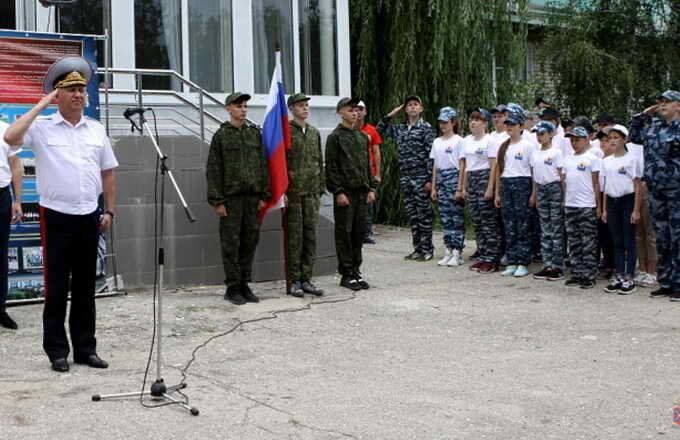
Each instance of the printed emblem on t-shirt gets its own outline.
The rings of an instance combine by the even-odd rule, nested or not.
[[[448,147],[447,145],[445,152],[448,154],[453,154],[454,152],[454,147],[450,145]]]
[[[577,164],[577,170],[581,171],[585,171],[586,169],[586,164],[582,162]]]
[[[522,153],[521,152],[517,152],[515,155],[515,160],[523,160],[523,156],[524,157]]]
[[[475,154],[481,156],[486,155],[486,148],[484,147],[477,147],[475,150]]]
[[[618,174],[625,175],[626,175],[626,171],[625,166],[621,166],[618,170]]]
[[[553,164],[553,157],[546,157],[544,160],[544,164],[550,166],[554,165]]]

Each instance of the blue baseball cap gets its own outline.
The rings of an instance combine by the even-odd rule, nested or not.
[[[664,98],[672,102],[676,101],[680,101],[680,92],[673,90],[667,90],[660,95],[658,97],[659,100],[663,98]]]
[[[454,119],[455,119],[459,116],[458,115],[455,109],[451,107],[447,106],[440,109],[439,115],[437,119],[444,122]]]
[[[588,132],[584,127],[580,126],[574,126],[569,132],[565,134],[565,137],[578,137],[587,138],[588,136]]]
[[[552,123],[548,121],[540,121],[533,127],[532,131],[540,134],[545,133],[553,133],[555,130],[555,125]]]
[[[506,105],[504,104],[500,104],[490,110],[491,115],[492,114],[497,113],[501,113],[506,111]]]
[[[524,123],[526,119],[524,109],[520,105],[513,103],[509,103],[506,107],[505,111],[507,115],[507,119],[506,119],[505,123],[511,125],[519,125]]]
[[[483,108],[479,107],[478,108],[474,108],[468,109],[467,114],[469,116],[473,113],[478,112],[486,121],[490,121],[492,118],[491,113],[487,110]]]

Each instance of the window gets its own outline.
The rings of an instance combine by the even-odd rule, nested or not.
[[[135,58],[137,68],[158,69],[168,69],[173,70],[181,74],[182,70],[181,44],[182,40],[181,27],[181,17],[180,0],[135,0],[135,48],[136,54]],[[178,80],[165,76],[154,76],[144,75],[142,88],[149,89],[170,89],[179,90],[180,84]]]
[[[16,29],[16,2],[13,0],[8,1],[0,3],[0,29]]]
[[[292,16],[292,0],[252,0],[254,60],[255,93],[268,94],[272,74],[275,66],[275,50],[277,43],[280,47],[282,52],[281,57],[283,81],[286,93],[294,93],[294,66]]]
[[[336,0],[299,0],[300,69],[301,75],[301,86],[304,93],[315,95],[338,95],[337,66]]]
[[[189,2],[188,10],[189,18],[189,35],[191,80],[210,92],[227,92],[233,90],[232,19],[231,0],[203,0]]]

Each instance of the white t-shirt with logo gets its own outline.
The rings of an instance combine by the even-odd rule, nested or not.
[[[602,162],[602,169],[601,173],[604,177],[604,191],[606,195],[616,198],[635,192],[634,180],[641,178],[641,172],[639,160],[634,154],[629,152],[621,156],[611,155],[605,158]]]
[[[588,208],[593,208],[597,207],[592,177],[594,173],[599,173],[601,169],[601,160],[592,154],[584,153],[579,154],[574,154],[564,158],[563,164],[563,172],[566,184],[565,203],[565,207]]]
[[[490,149],[493,153],[495,143],[493,139],[490,135],[487,134],[479,140],[475,140],[473,135],[466,136],[463,141],[463,149],[466,162],[466,172],[490,169],[489,156],[490,158]]]
[[[447,139],[441,137],[434,139],[429,158],[434,159],[434,167],[439,170],[444,170],[453,168],[458,169],[459,167],[459,159],[465,156],[462,146],[463,138],[456,134]]]
[[[544,150],[542,149],[535,152],[532,155],[530,163],[533,171],[533,179],[538,185],[543,185],[557,181],[560,181],[561,177],[560,173],[563,166],[563,157],[562,152],[559,148],[552,146]]]
[[[530,162],[532,155],[535,151],[535,147],[533,143],[524,139],[520,139],[518,142],[509,144],[506,150],[504,160],[504,166],[501,178],[524,177],[531,177],[531,167]]]

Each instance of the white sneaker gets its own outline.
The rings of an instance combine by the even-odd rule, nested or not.
[[[454,249],[451,254],[451,257],[447,263],[447,266],[458,266],[462,264],[462,258],[458,249]]]
[[[451,250],[447,248],[445,252],[445,254],[441,260],[439,260],[437,264],[440,266],[446,266],[452,256],[452,254]]]
[[[636,284],[638,284],[642,283],[649,274],[645,272],[640,271],[633,280]]]
[[[507,266],[508,262],[508,260],[506,255],[503,255],[499,263],[502,266]]]
[[[645,274],[646,276],[639,282],[635,284],[637,284],[642,287],[652,287],[656,286],[658,281],[657,280],[656,276],[649,274]]]

